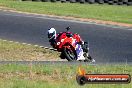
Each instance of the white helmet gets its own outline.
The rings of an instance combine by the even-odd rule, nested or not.
[[[51,39],[56,39],[56,32],[55,28],[52,28],[48,29],[48,37],[51,41]]]

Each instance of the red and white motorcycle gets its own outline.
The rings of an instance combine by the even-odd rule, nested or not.
[[[93,59],[92,59],[90,55],[89,54],[89,49],[87,41],[86,43],[85,41],[83,45],[79,44],[78,40],[80,36],[77,34],[73,34],[70,32],[69,31],[70,27],[65,28],[68,30],[65,32],[60,33],[57,35],[55,48],[56,48],[58,52],[62,52],[61,53],[60,57],[63,59],[65,59],[65,58],[69,61],[74,61],[79,60],[77,61],[82,61],[82,60],[86,62],[96,62],[92,60],[95,60]]]

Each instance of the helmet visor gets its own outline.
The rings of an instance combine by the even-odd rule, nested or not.
[[[55,37],[55,32],[51,33],[48,33],[48,38],[50,38],[51,39],[54,35]]]

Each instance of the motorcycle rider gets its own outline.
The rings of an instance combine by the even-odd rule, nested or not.
[[[57,36],[55,28],[52,28],[48,29],[48,36],[50,44],[54,49],[56,45],[56,36]]]
[[[88,52],[88,50],[86,46],[84,44],[87,42],[82,41],[81,36],[80,38],[79,34],[74,34],[67,32],[68,34],[68,36],[70,36],[74,38],[75,40],[76,38],[77,43],[76,48],[77,56],[78,56],[77,60],[85,60],[85,57],[83,55],[84,53],[82,52]],[[48,31],[48,36],[50,44],[53,48],[57,48],[56,47],[57,42],[56,44],[56,38],[59,37],[60,34],[64,32],[61,32],[57,34],[55,28],[49,28]],[[68,26],[67,29],[69,28]],[[95,62],[94,60],[93,62]],[[92,58],[91,59],[92,61]]]

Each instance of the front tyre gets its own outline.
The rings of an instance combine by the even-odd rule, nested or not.
[[[75,61],[76,60],[76,56],[75,51],[74,51],[71,49],[69,49],[65,47],[63,50],[63,52],[65,56],[68,61]]]

